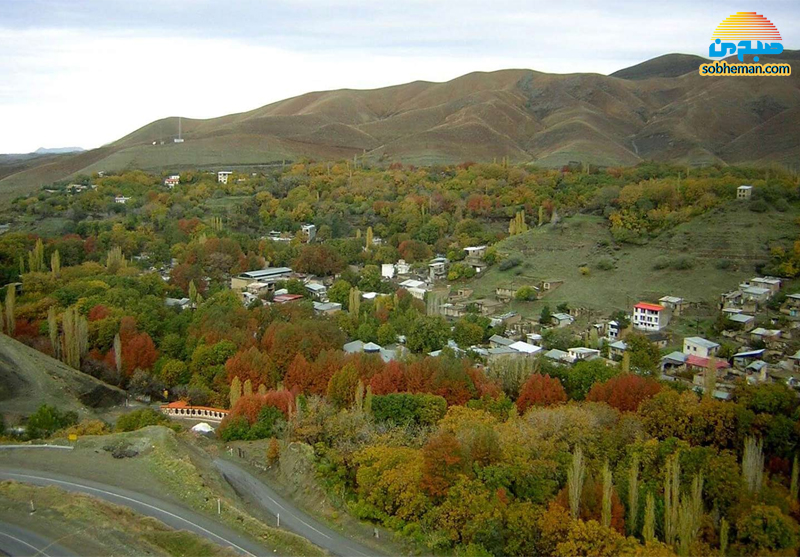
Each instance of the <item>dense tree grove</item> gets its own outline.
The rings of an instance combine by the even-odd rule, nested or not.
[[[629,335],[630,356],[618,367],[597,359],[562,367],[542,357],[488,362],[452,349],[486,342],[504,328],[473,312],[452,323],[426,310],[436,299],[420,300],[381,277],[381,264],[404,259],[416,270],[426,269],[429,258],[440,253],[459,263],[467,245],[488,244],[577,211],[603,214],[617,241],[638,242],[732,199],[742,182],[756,185],[753,211],[766,204],[777,210],[798,198],[797,178],[785,172],[725,167],[689,168],[652,163],[624,169],[543,169],[492,164],[378,169],[302,161],[263,175],[233,174],[228,184],[217,184],[209,172],[183,172],[179,187],[164,189],[160,177],[137,171],[78,179],[96,187],[72,194],[63,183],[13,202],[12,210],[29,221],[56,222],[58,231],[38,234],[15,231],[0,236],[0,274],[6,279],[0,323],[4,332],[85,372],[140,395],[231,409],[219,431],[223,441],[270,439],[270,461],[279,461],[282,443],[309,443],[323,482],[357,517],[383,524],[432,551],[454,551],[464,555],[794,555],[798,549],[797,453],[800,440],[797,397],[783,385],[740,386],[732,401],[719,402],[656,380],[660,352],[643,336]],[[345,310],[332,316],[315,315],[303,284],[295,280],[280,285],[306,299],[286,304],[247,303],[229,289],[231,276],[270,264],[333,279],[328,296]],[[73,423],[75,417],[46,406],[28,419],[29,431],[42,437]],[[392,361],[375,354],[345,354],[343,344],[354,339],[388,346],[402,342],[407,352]],[[800,273],[799,246],[774,245],[770,267],[786,277]],[[546,348],[570,348],[576,340],[569,331],[554,329],[543,335]],[[121,431],[161,422],[160,416],[143,412],[121,419]],[[485,262],[513,270],[521,261],[502,260],[490,246]],[[450,281],[463,280],[471,266],[454,264]],[[300,226],[314,223],[318,238],[307,243]],[[164,304],[167,297],[189,299],[185,310]],[[116,194],[132,197],[125,205],[113,202]],[[515,295],[523,301],[536,295],[530,290]],[[552,312],[545,306],[541,320],[549,322]]]

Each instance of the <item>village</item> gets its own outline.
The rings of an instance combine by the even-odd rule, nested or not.
[[[443,256],[430,259],[426,269],[414,268],[403,260],[380,267],[382,280],[424,302],[428,315],[440,315],[451,322],[470,314],[486,317],[497,331],[485,345],[460,346],[451,339],[445,348],[460,357],[470,356],[489,367],[501,360],[535,358],[545,358],[558,365],[569,366],[584,360],[599,360],[609,366],[628,366],[626,337],[631,334],[642,335],[661,352],[660,380],[682,383],[700,393],[712,388],[714,398],[728,400],[737,382],[743,379],[749,383],[782,382],[793,388],[800,386],[800,352],[796,338],[800,322],[800,293],[785,294],[782,279],[768,276],[756,277],[742,283],[734,290],[720,294],[713,338],[677,333],[674,325],[682,321],[690,329],[694,318],[686,316],[695,305],[676,295],[665,295],[656,300],[641,301],[624,311],[599,319],[596,313],[562,303],[552,312],[547,308],[538,319],[523,316],[508,307],[512,300],[544,300],[564,282],[560,280],[543,280],[533,284],[496,288],[494,298],[473,298],[473,290],[447,285],[450,262]],[[246,272],[231,278],[230,285],[246,306],[254,302],[282,304],[311,299],[316,315],[333,315],[342,310],[342,304],[330,301],[327,294],[336,277],[316,277],[293,272],[288,266]],[[386,346],[355,339],[342,347],[346,353],[362,352],[378,354],[385,361],[402,358],[407,352],[402,335]],[[483,259],[488,246],[465,247],[465,263],[479,273],[488,267]],[[547,332],[560,328],[571,339],[566,349],[549,347],[545,339]],[[289,279],[302,282],[306,292],[292,294],[283,286]],[[391,294],[375,292],[359,292],[361,299],[367,301]],[[313,240],[313,224],[303,228],[306,241]],[[429,356],[439,356],[443,350],[435,350]]]

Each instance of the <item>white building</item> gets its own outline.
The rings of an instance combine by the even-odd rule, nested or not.
[[[709,358],[716,355],[720,346],[719,344],[700,337],[685,337],[683,345],[683,353],[689,355],[693,355],[705,358]]]
[[[742,185],[737,188],[737,199],[747,199],[751,198],[753,187],[749,185]]]
[[[381,266],[381,274],[382,278],[390,279],[394,277],[395,273],[395,265],[390,263],[383,263]]]
[[[644,302],[640,302],[634,306],[633,318],[632,323],[635,328],[646,331],[659,331],[667,325],[669,318],[665,307],[657,304],[648,303]]]
[[[122,204],[126,204],[131,198],[132,197],[121,196],[123,195],[117,195],[115,198],[115,203]]]
[[[218,183],[227,184],[228,182],[228,178],[234,173],[231,171],[220,171],[217,173],[217,177]]]
[[[178,175],[172,175],[167,177],[164,181],[164,185],[170,189],[173,189],[175,186],[180,184],[180,176]]]
[[[316,235],[316,226],[313,224],[302,224],[301,227],[301,231],[304,236],[305,241],[309,242],[313,241]]]

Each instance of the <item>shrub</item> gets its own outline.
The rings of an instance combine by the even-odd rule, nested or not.
[[[782,212],[788,211],[790,207],[789,204],[785,198],[778,198],[773,204],[773,206],[777,211]]]
[[[672,267],[677,270],[688,270],[693,268],[695,264],[694,259],[688,256],[680,256],[672,262]]]
[[[755,199],[750,202],[749,207],[750,210],[757,213],[763,213],[768,211],[768,205],[764,200],[760,199]]]
[[[433,425],[443,418],[447,409],[446,400],[440,396],[429,394],[394,393],[390,394],[373,396],[372,411],[376,421],[381,422],[391,421],[395,424],[400,425],[412,423],[420,425]]]
[[[608,271],[613,270],[615,266],[614,261],[610,258],[601,258],[597,264],[597,268],[604,271]]]
[[[78,416],[76,412],[71,411],[63,412],[55,407],[45,404],[43,404],[33,415],[29,416],[26,423],[27,429],[27,436],[30,438],[42,438],[47,437],[59,430],[73,425],[78,422]]]
[[[261,409],[257,420],[250,428],[248,439],[262,439],[276,436],[282,428],[285,422],[283,413],[277,407],[267,405]]]
[[[670,262],[668,258],[664,256],[659,256],[654,259],[653,264],[653,269],[658,270],[662,270],[667,268],[670,266]]]
[[[118,418],[116,425],[116,431],[121,432],[128,432],[137,430],[148,426],[157,425],[165,425],[169,423],[169,419],[163,414],[151,408],[144,408],[124,414]]]
[[[732,261],[728,259],[720,259],[715,262],[715,267],[720,270],[728,270],[732,268],[733,266],[733,261]]]
[[[96,435],[105,435],[111,432],[111,431],[107,423],[101,420],[93,419],[95,420],[84,420],[77,424],[66,429],[65,433],[68,435],[74,434],[79,436]]]
[[[532,301],[537,299],[537,293],[536,289],[530,286],[522,286],[516,291],[515,295],[515,299],[519,301]]]
[[[579,268],[579,271],[582,276],[589,276],[590,274],[590,268],[587,266],[583,266]]]
[[[226,442],[237,440],[244,440],[248,438],[250,429],[250,425],[247,419],[243,416],[238,416],[236,417],[224,419],[218,430],[218,434],[221,439]]]
[[[504,271],[509,270],[521,264],[521,259],[517,257],[512,257],[502,260],[498,266],[499,270]]]

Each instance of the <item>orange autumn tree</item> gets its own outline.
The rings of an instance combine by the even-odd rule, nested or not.
[[[122,349],[122,371],[129,378],[136,369],[151,370],[159,355],[154,343],[147,332],[138,332],[135,318],[128,316],[122,318],[119,332]],[[113,349],[107,353],[105,360],[111,367],[115,366],[115,354]]]
[[[641,403],[659,393],[661,389],[659,383],[654,380],[631,374],[627,374],[614,377],[602,383],[594,383],[585,400],[597,402],[604,402],[617,409],[624,412],[636,412]]]
[[[442,497],[446,495],[449,489],[464,471],[466,462],[463,449],[457,438],[451,432],[445,431],[431,437],[423,448],[423,473],[420,485],[424,491],[433,497]]]
[[[275,387],[276,383],[274,371],[274,366],[269,357],[264,354],[255,347],[251,347],[248,349],[239,351],[225,363],[227,379],[230,384],[234,377],[238,377],[243,384],[248,378],[255,389],[262,384],[269,389]]]
[[[567,395],[559,379],[537,373],[534,373],[523,385],[516,403],[520,415],[533,406],[549,406],[565,402],[567,399]]]

